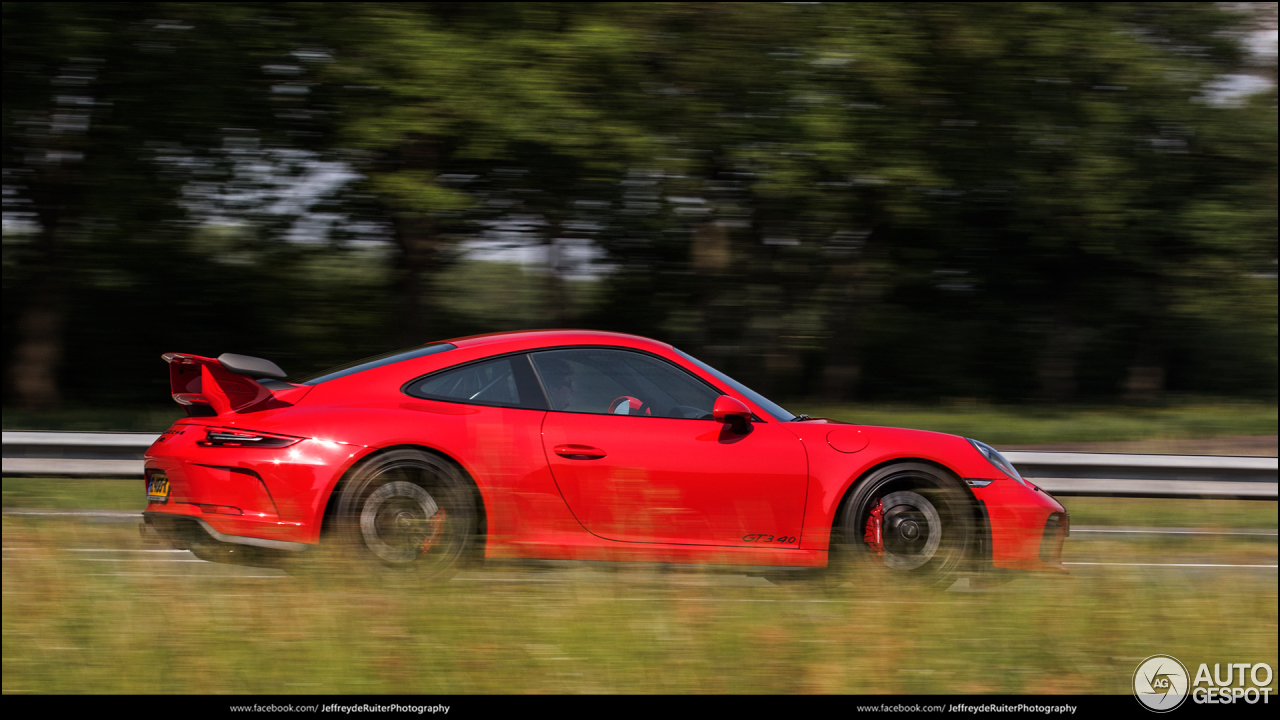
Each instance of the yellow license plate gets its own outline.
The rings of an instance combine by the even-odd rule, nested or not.
[[[166,474],[159,472],[153,472],[148,476],[147,491],[147,497],[148,503],[167,503],[170,491],[170,484]]]

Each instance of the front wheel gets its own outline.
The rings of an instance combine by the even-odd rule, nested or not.
[[[339,494],[336,517],[338,528],[337,539],[344,549],[371,568],[395,574],[420,578],[444,579],[452,576],[474,543],[478,522],[474,488],[461,470],[443,458],[420,450],[400,449],[377,454],[354,469]]]
[[[889,578],[899,578],[931,584],[941,584],[951,581],[968,568],[975,537],[975,526],[971,499],[959,480],[944,470],[920,463],[903,463],[883,468],[859,481],[837,517],[837,532],[833,533],[833,562],[841,570],[852,570],[858,574],[870,572]]]

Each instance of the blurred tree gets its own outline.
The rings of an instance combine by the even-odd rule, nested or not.
[[[58,373],[63,361],[70,290],[109,269],[93,265],[111,248],[129,244],[125,263],[140,271],[150,263],[149,255],[167,252],[164,243],[182,235],[183,210],[178,203],[185,175],[166,171],[163,156],[178,157],[220,145],[225,127],[246,127],[266,132],[278,126],[262,61],[290,46],[254,5],[49,3],[6,3],[4,7],[3,71],[4,75],[3,154],[6,203],[30,232],[6,232],[5,284],[7,312],[5,345],[13,348],[7,374],[18,406],[49,409],[60,401]],[[106,321],[116,325],[140,322],[142,318],[114,316]],[[171,293],[173,288],[135,287],[134,293]],[[128,284],[127,275],[113,281]]]
[[[589,325],[668,338],[769,393],[837,398],[1156,398],[1163,389],[1276,395],[1276,91],[1234,101],[1221,91],[1222,79],[1242,71],[1275,75],[1243,52],[1241,39],[1259,14],[1227,4],[678,4],[14,4],[4,6],[5,347],[12,401],[31,408],[54,405],[66,380],[99,400],[117,392],[92,379],[111,358],[92,358],[109,340],[193,338],[303,363],[406,344],[503,326]],[[299,230],[278,178],[307,174],[358,178],[351,188],[308,207],[329,219],[326,234]],[[547,253],[545,273],[459,262],[464,241],[532,238]],[[587,244],[603,249],[613,271],[590,292],[566,286],[568,253]]]
[[[419,342],[440,332],[440,303],[434,299],[434,279],[447,265],[449,244],[477,232],[478,222],[513,222],[519,215],[538,223],[542,240],[550,246],[563,233],[581,203],[615,192],[623,171],[650,155],[652,145],[634,115],[626,111],[637,82],[636,45],[644,42],[622,19],[634,9],[576,5],[456,4],[413,6],[374,4],[306,8],[302,13],[334,55],[323,76],[330,85],[338,143],[365,176],[362,189],[375,195],[389,216],[399,254],[397,289],[402,305],[398,316],[402,343]],[[552,319],[564,319],[567,305],[554,271],[549,273],[553,292]]]
[[[1139,396],[1159,390],[1179,324],[1172,294],[1189,268],[1219,263],[1231,287],[1244,287],[1260,261],[1274,260],[1274,156],[1213,140],[1243,112],[1211,103],[1207,89],[1244,61],[1233,31],[1242,18],[1216,5],[918,4],[913,5],[682,7],[655,16],[660,76],[652,96],[668,123],[660,129],[687,161],[677,166],[679,193],[718,202],[715,233],[701,225],[686,232],[696,267],[706,272],[687,293],[669,293],[671,314],[727,362],[761,351],[760,378],[805,374],[805,349],[826,347],[823,384],[811,380],[773,386],[847,396],[858,377],[873,377],[862,395],[1075,398],[1082,392]],[[1211,198],[1239,220],[1253,215],[1252,236],[1214,232],[1214,242],[1197,241],[1182,214]],[[811,346],[804,308],[815,305],[826,312]],[[655,271],[650,284],[670,288],[671,272]],[[1250,184],[1226,201],[1223,181]],[[711,269],[708,257],[732,258]],[[1275,129],[1259,115],[1256,127]],[[624,267],[646,268],[627,257]]]

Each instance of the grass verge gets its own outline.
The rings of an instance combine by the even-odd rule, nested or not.
[[[1274,501],[1250,500],[1203,500],[1199,499],[1062,497],[1058,498],[1070,515],[1072,526],[1122,526],[1213,529],[1276,529],[1278,503]]]
[[[112,510],[142,510],[145,505],[145,486],[141,478],[134,480],[116,479],[46,478],[3,478],[3,508],[91,509]]]
[[[400,582],[194,574],[208,564],[139,562],[139,554],[76,553],[76,547],[137,549],[132,527],[9,517],[3,523],[3,692],[8,693],[785,693],[1126,693],[1137,662],[1155,653],[1170,653],[1188,665],[1229,659],[1277,665],[1277,595],[1275,570],[1178,571],[1132,567],[1091,568],[1066,577],[1028,577],[989,594],[942,593],[868,581],[827,593],[810,588],[714,583],[698,572],[618,572],[510,573],[415,587]]]
[[[1277,406],[1273,404],[1216,403],[1153,407],[997,406],[969,405],[922,407],[878,405],[860,406],[821,406],[803,409],[810,415],[860,424],[930,430],[972,437],[997,446],[1085,442],[1103,442],[1270,435],[1277,434]]]

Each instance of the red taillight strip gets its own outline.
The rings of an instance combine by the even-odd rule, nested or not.
[[[192,503],[201,509],[203,513],[231,515],[243,515],[242,509],[232,506],[197,503]]]

